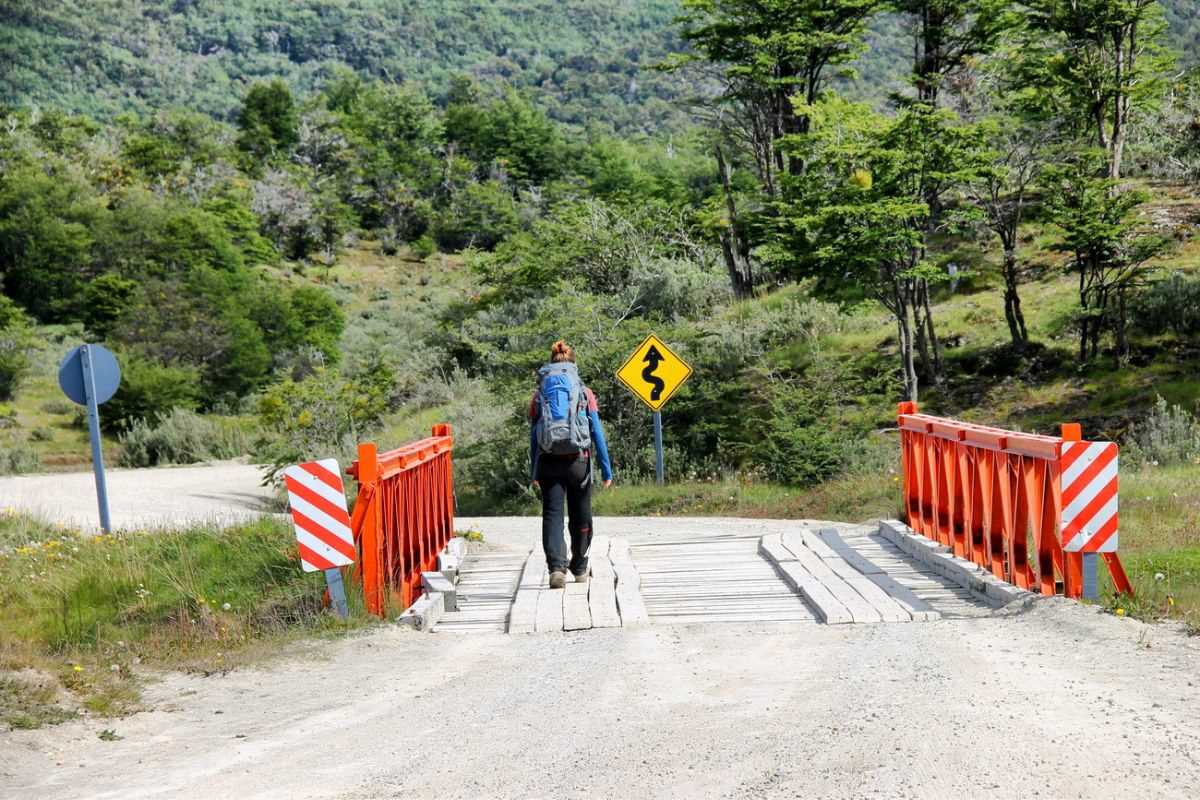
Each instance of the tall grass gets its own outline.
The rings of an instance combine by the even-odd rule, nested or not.
[[[269,518],[223,530],[201,527],[176,532],[86,537],[8,512],[0,517],[0,678],[24,669],[65,690],[67,704],[103,714],[120,714],[137,708],[139,673],[143,668],[175,668],[208,673],[228,669],[260,656],[292,637],[346,627],[322,610],[323,575],[301,572],[292,532],[284,523]],[[10,679],[0,692],[0,718],[11,724],[29,723],[29,695]],[[355,621],[364,619],[356,593],[350,592]]]

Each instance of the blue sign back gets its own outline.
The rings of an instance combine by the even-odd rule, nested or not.
[[[71,350],[62,361],[59,371],[59,382],[60,386],[69,399],[80,405],[87,405],[87,398],[84,386],[83,348],[87,347],[92,365],[97,405],[107,402],[116,392],[120,384],[120,368],[114,355],[101,345],[92,344],[79,346]]]

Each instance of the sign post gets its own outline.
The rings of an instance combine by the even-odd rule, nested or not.
[[[655,335],[651,334],[639,345],[616,373],[616,377],[653,412],[654,438],[656,457],[656,483],[661,486],[664,481],[664,464],[661,410],[666,403],[692,374],[692,368]]]
[[[111,533],[111,525],[100,429],[99,405],[108,401],[115,393],[120,384],[120,368],[113,354],[101,345],[85,344],[72,349],[60,364],[59,375],[59,385],[70,400],[87,408],[89,433],[101,528],[106,533]]]
[[[348,612],[345,591],[340,567],[355,563],[356,552],[340,469],[334,458],[290,466],[283,472],[302,568],[306,572],[320,571],[324,573],[331,603],[339,618],[346,619]]]
[[[656,455],[656,484],[661,486],[664,482],[664,461],[662,437],[662,420],[661,411],[653,411],[654,439]]]

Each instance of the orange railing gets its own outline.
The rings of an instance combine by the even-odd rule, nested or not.
[[[438,554],[454,534],[454,503],[452,465],[453,438],[449,425],[436,425],[430,437],[381,454],[374,443],[359,444],[358,458],[347,471],[359,482],[359,491],[351,523],[359,555],[355,573],[362,583],[366,608],[371,613],[384,616],[389,593],[394,593],[402,608],[408,608],[421,592],[421,572],[436,569]]]
[[[1021,433],[921,414],[915,403],[900,403],[897,413],[901,436],[904,506],[910,528],[952,549],[955,554],[1018,586],[1048,595],[1056,594],[1057,576],[1061,576],[1064,594],[1071,598],[1083,595],[1083,552],[1065,552],[1063,539],[1063,505],[1064,445],[1081,441],[1079,424],[1062,425],[1062,437]],[[1118,592],[1133,592],[1116,551],[1100,552],[1097,544],[1092,550],[1104,558]],[[1112,498],[1114,532],[1116,499]]]

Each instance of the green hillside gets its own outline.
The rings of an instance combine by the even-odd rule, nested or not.
[[[602,129],[650,132],[683,122],[682,98],[696,89],[682,77],[649,69],[682,46],[674,21],[680,10],[680,0],[328,0],[153,0],[135,3],[122,0],[6,0],[0,19],[0,103],[57,108],[104,118],[123,112],[180,107],[228,119],[248,85],[261,78],[284,77],[299,92],[309,92],[345,66],[365,77],[426,82],[435,95],[445,91],[453,74],[466,73],[483,82],[532,90],[552,117],[568,123]],[[856,66],[855,93],[878,96],[902,85],[911,51],[899,17],[884,14],[871,25],[870,50]],[[1200,50],[1200,7],[1191,0],[1164,0],[1171,45],[1191,64]]]
[[[228,118],[251,81],[282,76],[297,90],[307,91],[329,79],[337,69],[347,67],[369,77],[426,82],[435,93],[446,91],[450,76],[464,72],[485,83],[499,82],[533,90],[560,121],[625,129],[653,130],[680,114],[670,103],[677,95],[681,79],[647,70],[679,45],[670,23],[678,11],[678,0],[488,0],[482,3],[465,0],[155,0],[134,3],[123,0],[6,0],[0,22],[0,101],[21,106],[50,106],[105,118],[120,112],[180,107]]]

